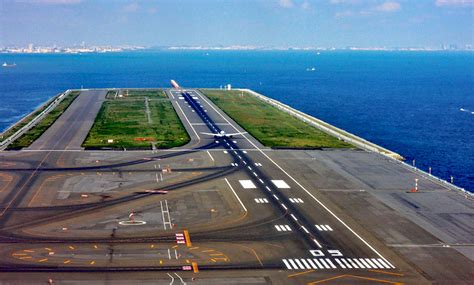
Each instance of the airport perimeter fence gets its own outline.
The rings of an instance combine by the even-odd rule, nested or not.
[[[22,135],[32,127],[36,125],[42,118],[58,105],[62,100],[71,90],[67,89],[65,92],[57,94],[55,99],[39,114],[12,135],[1,142],[0,143],[0,150],[2,150],[15,140]],[[19,121],[20,122],[38,109],[44,107],[42,105]],[[15,126],[15,124],[9,128],[9,129]],[[5,132],[9,131],[7,129]]]

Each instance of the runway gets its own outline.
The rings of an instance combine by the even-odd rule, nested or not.
[[[26,284],[44,281],[51,277],[59,283],[74,279],[75,283],[105,284],[105,275],[118,283],[189,284],[336,284],[405,283],[428,284],[434,281],[450,281],[470,282],[472,261],[460,252],[469,250],[469,234],[465,235],[464,248],[416,246],[439,244],[437,233],[421,221],[417,224],[394,209],[398,207],[412,207],[420,202],[400,190],[410,187],[412,173],[378,155],[360,151],[284,151],[265,148],[249,134],[218,138],[201,133],[246,132],[197,90],[191,89],[184,92],[168,89],[168,97],[191,137],[190,144],[170,150],[140,151],[82,151],[80,145],[106,91],[91,91],[81,95],[47,132],[28,151],[0,153],[0,196],[2,200],[0,223],[1,279]],[[431,190],[430,195],[448,195],[437,184],[422,178],[419,187]],[[455,205],[466,207],[460,212],[471,213],[473,204],[449,194]],[[461,240],[462,228],[453,228],[451,238]],[[164,194],[151,194],[156,190],[168,192]],[[90,114],[83,118],[84,106]],[[65,123],[75,122],[69,130]],[[408,250],[405,245],[415,245]],[[64,139],[56,143],[62,134]]]

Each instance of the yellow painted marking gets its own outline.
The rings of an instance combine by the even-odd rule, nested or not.
[[[290,278],[301,275],[313,272],[316,270],[309,270],[307,271],[301,272],[293,274],[288,275],[287,277]]]
[[[400,282],[395,282],[387,280],[372,278],[361,276],[354,275],[350,275],[346,274],[347,275],[341,275],[325,279],[314,281],[307,284],[308,285],[313,284],[317,284],[325,282],[332,280],[343,278],[352,278],[365,280],[374,281],[382,283],[387,283],[397,285],[404,284]]]
[[[191,247],[190,250],[199,249],[199,247]]]
[[[96,262],[95,261],[91,261],[90,264],[90,265],[94,265]]]
[[[216,256],[225,255],[222,253],[216,253],[212,254],[208,254],[211,256]]]
[[[11,255],[16,256],[20,256],[27,255],[27,253],[14,253]]]
[[[25,256],[23,257],[19,257],[19,259],[30,259],[33,257],[29,256]]]
[[[186,244],[187,247],[191,247],[192,245],[190,238],[189,232],[186,230],[183,231],[184,233]]]
[[[372,269],[367,271],[381,273],[391,275],[398,276],[402,277],[400,276],[404,276],[405,275],[401,273],[389,272],[380,270],[376,270]]]
[[[176,245],[172,247],[174,249],[178,247],[178,245]]]
[[[213,252],[215,250],[209,249],[211,250],[205,250],[201,252]]]
[[[159,264],[163,264],[163,260],[158,261],[161,263]]]
[[[98,246],[96,245],[94,245],[94,249],[98,249]]]
[[[25,252],[30,252],[31,253],[35,251],[33,250],[22,250]]]
[[[184,260],[187,262],[185,263],[190,263],[189,259]]]
[[[149,246],[151,247],[149,248],[154,248],[154,244],[153,244]]]
[[[217,257],[212,259],[215,259],[213,260],[220,261],[218,260],[228,261],[228,258],[226,257]]]
[[[195,273],[199,273],[198,265],[197,262],[192,262],[193,272]]]
[[[74,250],[76,248],[73,246],[69,246],[69,249]]]
[[[66,264],[69,264],[71,261],[72,260],[67,260],[62,263]]]
[[[48,258],[43,258],[45,259],[38,260],[38,262],[44,262],[48,260]]]
[[[218,262],[216,260],[212,258],[211,261],[214,262]]]
[[[49,251],[53,251],[52,250],[51,248],[45,248],[45,250]]]

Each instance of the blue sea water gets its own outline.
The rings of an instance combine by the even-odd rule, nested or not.
[[[474,53],[466,52],[383,52],[329,51],[318,54],[313,51],[150,51],[124,53],[59,55],[34,55],[0,54],[0,62],[17,63],[15,68],[0,68],[0,130],[3,130],[52,96],[68,88],[119,87],[160,87],[169,86],[169,79],[176,79],[182,86],[203,87],[217,87],[229,83],[236,87],[250,88],[401,154],[411,162],[414,158],[418,167],[425,170],[431,165],[433,174],[447,180],[453,174],[455,184],[474,192]]]

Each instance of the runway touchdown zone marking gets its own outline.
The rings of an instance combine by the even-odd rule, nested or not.
[[[280,231],[287,232],[292,231],[292,229],[287,225],[274,225],[274,227],[275,227],[277,231],[282,232]]]
[[[318,231],[333,231],[333,229],[328,225],[315,225],[315,227],[316,227]]]
[[[260,204],[261,203],[269,203],[269,201],[265,198],[255,198],[255,200],[254,198],[255,202]]]
[[[256,187],[254,183],[250,180],[239,180],[239,182],[244,189],[256,189]]]
[[[287,189],[292,188],[283,180],[271,180],[274,185],[278,188],[283,189]]]

